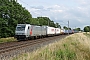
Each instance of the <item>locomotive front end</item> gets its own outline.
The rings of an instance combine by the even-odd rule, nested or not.
[[[26,38],[26,35],[25,31],[26,25],[18,24],[16,28],[15,34],[15,38],[17,38],[17,40],[21,40]]]

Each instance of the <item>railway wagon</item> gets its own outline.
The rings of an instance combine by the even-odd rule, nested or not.
[[[80,31],[74,30],[73,31],[74,33],[78,33]]]
[[[69,34],[72,34],[72,30],[68,30]]]
[[[73,32],[73,30],[64,30],[64,34],[69,34],[67,33],[72,34]]]
[[[45,36],[46,34],[46,28],[43,26],[38,26],[27,24],[17,24],[16,30],[15,33],[15,38],[17,38],[17,40],[23,40],[24,39],[25,40],[33,38],[42,37],[40,36]]]
[[[64,33],[64,29],[60,29],[60,34],[63,35]]]
[[[64,30],[64,34],[68,34],[68,30]]]
[[[47,26],[46,29],[46,35],[49,36],[54,36],[55,34],[55,29],[56,28],[52,27]]]
[[[60,35],[60,28],[55,28],[55,35]]]
[[[39,26],[31,25],[30,35],[29,38],[35,38],[33,39],[39,38],[46,35],[46,28],[43,26]],[[29,32],[28,31],[28,33],[29,33]]]

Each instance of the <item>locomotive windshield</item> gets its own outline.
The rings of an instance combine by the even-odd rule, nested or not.
[[[19,31],[24,31],[25,29],[25,25],[20,25],[18,26],[17,26],[16,30]]]

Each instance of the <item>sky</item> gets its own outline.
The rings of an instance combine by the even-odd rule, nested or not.
[[[83,29],[85,26],[90,25],[90,19],[89,21],[90,17],[90,0],[18,0],[18,4],[19,3],[29,11],[33,18],[39,17],[43,16],[41,17],[48,17],[56,23],[57,22],[62,26],[60,27],[67,26],[68,28],[68,20],[69,22],[69,27],[73,28],[72,29],[76,28],[80,27],[79,28]]]

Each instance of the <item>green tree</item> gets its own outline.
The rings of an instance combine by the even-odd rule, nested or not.
[[[56,23],[55,25],[54,21],[50,21],[50,24],[48,24],[52,27],[56,27]]]
[[[32,18],[30,22],[30,24],[35,25],[40,25],[40,24],[37,18]]]
[[[54,21],[51,20],[47,17],[37,17],[38,20],[40,25],[44,25],[48,26],[55,27]]]
[[[20,6],[20,4],[16,2],[18,0],[0,0],[0,37],[5,37],[14,36],[15,28],[18,23],[30,23],[31,18],[32,20],[32,16],[29,11],[28,13],[28,9],[27,11],[24,7],[23,8],[21,4]]]
[[[76,28],[77,31],[81,31],[81,29],[80,28]]]
[[[68,30],[68,27],[64,26],[63,28],[66,30]]]
[[[85,26],[87,27],[84,27],[84,32],[90,32],[90,27],[89,26]]]
[[[57,24],[56,22],[55,27],[57,28],[61,28],[61,27],[58,22]]]

